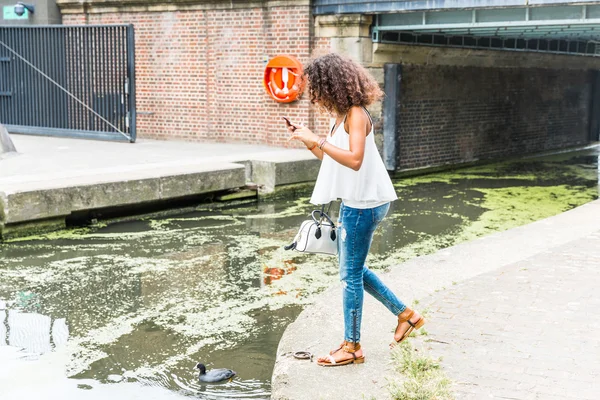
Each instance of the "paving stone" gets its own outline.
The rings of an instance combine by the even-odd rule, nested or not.
[[[430,310],[428,329],[430,337],[450,343],[444,346],[435,343],[431,345],[431,355],[442,358],[442,364],[451,378],[456,381],[473,383],[468,392],[462,391],[457,398],[472,398],[537,399],[555,398],[600,399],[600,382],[597,377],[600,372],[600,335],[597,330],[600,319],[598,284],[600,278],[600,235],[596,232],[585,237],[461,283],[452,293],[437,293],[422,301]],[[457,315],[452,302],[456,293],[463,293],[463,315]],[[453,315],[453,323],[448,323],[448,315]]]

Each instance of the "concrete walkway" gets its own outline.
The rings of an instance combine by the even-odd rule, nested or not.
[[[304,149],[287,149],[237,144],[199,143],[169,141],[141,140],[134,144],[12,134],[12,139],[19,153],[0,160],[0,236],[4,227],[43,220],[55,219],[59,221],[75,211],[89,210],[132,205],[179,198],[243,187],[249,183],[259,184],[266,192],[273,190],[275,186],[315,180],[318,172],[319,161]]]
[[[600,201],[595,201],[563,214],[417,258],[396,267],[382,277],[408,304],[419,298],[419,309],[429,309],[428,335],[412,340],[417,347],[421,341],[433,357],[442,356],[444,369],[454,382],[453,389],[458,399],[600,399],[600,294],[598,290],[600,275]],[[324,354],[342,340],[341,288],[337,287],[324,293],[289,326],[280,343],[272,384],[273,399],[388,399],[387,380],[398,376],[390,367],[388,346],[395,326],[395,317],[367,295],[365,306],[362,340],[367,359],[366,364],[335,368],[322,368],[313,363],[295,360],[284,354],[290,351],[308,350],[319,355]]]
[[[422,302],[431,310],[432,322],[428,337],[431,354],[441,356],[449,377],[456,382],[456,399],[481,399],[486,398],[562,400],[600,399],[600,294],[598,290],[600,279],[600,226],[596,232],[528,258],[466,281]]]

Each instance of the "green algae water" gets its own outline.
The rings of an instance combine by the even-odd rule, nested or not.
[[[317,294],[338,281],[336,259],[283,251],[299,226],[314,207],[308,203],[309,188],[297,199],[264,202],[233,208],[204,209],[175,217],[138,220],[15,240],[0,245],[0,392],[6,400],[56,394],[68,399],[142,398],[165,399],[189,397],[207,399],[240,398],[269,398],[270,380],[278,342],[285,328]],[[400,262],[491,233],[515,227],[574,208],[598,197],[598,148],[584,151],[520,160],[394,181],[399,197],[376,234],[368,264],[375,269],[401,268]],[[194,366],[201,361],[209,368],[232,368],[239,374],[234,380],[215,385],[200,385]],[[31,370],[37,375],[36,385],[31,385]]]

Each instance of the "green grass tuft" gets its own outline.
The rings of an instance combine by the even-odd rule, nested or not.
[[[393,349],[392,354],[392,358],[398,372],[403,375],[403,380],[390,383],[390,391],[391,395],[394,400],[449,400],[453,399],[450,389],[451,382],[446,376],[441,368],[439,360],[435,360],[414,348],[406,341]]]

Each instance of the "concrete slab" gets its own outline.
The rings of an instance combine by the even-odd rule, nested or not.
[[[313,155],[303,149],[287,149],[239,144],[183,142],[173,141],[139,140],[134,144],[10,134],[12,140],[18,150],[18,155],[2,161],[0,165],[0,189],[5,183],[16,182],[33,182],[115,173],[126,175],[133,171],[171,167],[190,167],[198,165],[211,165],[215,163],[238,163],[250,160],[265,160],[282,155],[291,159],[314,159]]]
[[[391,341],[397,318],[369,296],[365,296],[362,341],[366,357],[365,364],[334,368],[321,368],[314,363],[294,359],[286,354],[292,351],[306,350],[321,356],[343,340],[343,328],[340,285],[327,291],[317,298],[314,304],[303,311],[294,323],[288,326],[280,342],[272,379],[272,399],[328,399],[332,398],[357,399],[388,399],[387,378],[392,375],[388,346]],[[600,199],[556,216],[439,251],[432,255],[419,257],[392,268],[390,273],[380,275],[382,279],[406,304],[444,290],[471,278],[515,264],[544,253],[568,244],[584,240],[598,231],[600,218]],[[436,324],[444,324],[443,320],[430,319],[427,330],[433,331]],[[546,263],[552,263],[552,257],[545,257]],[[545,269],[539,268],[541,275]]]
[[[252,161],[252,168],[251,181],[262,184],[264,192],[271,192],[277,186],[313,181],[316,179],[320,166],[320,161],[314,157],[307,159],[304,153],[297,154],[280,153],[263,157],[259,160]]]
[[[193,195],[221,191],[245,186],[245,166],[237,164],[214,164],[209,168],[203,165],[190,170],[168,169],[136,171],[123,178],[123,174],[107,174],[90,177],[78,177],[68,180],[58,180],[42,182],[29,182],[9,184],[0,193],[0,202],[4,203],[5,224],[9,224],[68,216],[75,211],[90,210],[146,203],[154,201],[173,199]],[[206,168],[203,172],[200,168]]]
[[[244,187],[250,181],[261,186],[267,192],[274,190],[275,186],[310,181],[316,179],[320,162],[310,153],[303,149],[287,149],[239,144],[169,142],[150,140],[140,140],[134,144],[11,134],[11,138],[19,152],[14,156],[0,160],[0,238],[3,226],[46,220],[58,220],[76,211],[140,204]],[[260,173],[252,174],[255,165],[266,166]],[[47,226],[61,226],[60,220],[58,224],[53,223]]]

